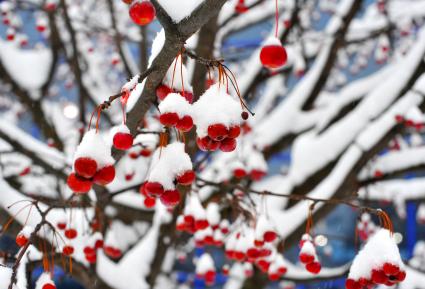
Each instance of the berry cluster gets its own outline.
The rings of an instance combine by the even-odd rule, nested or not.
[[[186,186],[191,185],[195,178],[195,174],[192,169],[192,163],[190,157],[185,151],[184,144],[177,142],[168,145],[161,149],[161,155],[152,167],[147,180],[143,187],[144,192],[143,194],[153,197],[159,197],[163,204],[168,207],[173,207],[179,203],[180,199],[180,194],[176,187],[177,184]]]
[[[300,262],[305,266],[306,270],[310,272],[310,273],[317,274],[321,271],[321,265],[317,256],[317,255],[314,243],[312,237],[308,234],[304,234],[301,240],[299,245],[300,249],[299,258]]]
[[[115,177],[115,169],[113,165],[114,161],[111,156],[110,149],[105,143],[100,135],[93,130],[89,130],[84,136],[76,151],[74,158],[73,172],[68,177],[67,183],[71,190],[78,194],[83,194],[88,192],[92,188],[93,183],[104,186],[112,182]]]

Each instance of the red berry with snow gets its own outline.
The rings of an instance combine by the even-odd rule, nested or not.
[[[156,203],[156,199],[151,197],[146,197],[144,201],[144,204],[146,208],[150,208],[154,207]]]
[[[139,25],[143,26],[147,25],[153,21],[155,17],[156,13],[155,9],[151,2],[150,1],[142,0],[134,0],[131,5],[129,10],[129,14],[133,22]]]
[[[65,230],[64,234],[66,238],[70,239],[74,239],[76,238],[78,233],[77,232],[75,229],[71,228],[70,228],[66,230]]]
[[[231,152],[235,150],[237,145],[237,143],[235,139],[227,138],[228,139],[224,139],[220,144],[220,150],[224,152]]]
[[[80,176],[86,178],[90,178],[94,176],[97,170],[97,163],[94,159],[87,157],[79,157],[81,158],[77,158],[74,162],[74,168],[76,173]]]
[[[193,125],[193,120],[191,116],[187,116],[187,115],[180,119],[179,119],[176,125],[176,128],[181,131],[186,132],[190,131],[192,129]]]
[[[233,173],[234,177],[239,178],[244,178],[247,174],[245,170],[241,168],[237,168],[233,170]]]
[[[315,262],[308,263],[306,266],[307,271],[311,272],[309,273],[318,274],[321,270],[321,264],[319,262],[313,261]]]
[[[208,129],[208,136],[213,140],[217,141],[221,141],[225,139],[229,133],[229,132],[225,125],[218,123],[220,124],[214,124],[209,126]]]
[[[115,176],[115,170],[114,166],[110,165],[108,165],[98,171],[95,175],[93,179],[94,183],[104,186],[110,183],[114,180]]]
[[[199,148],[204,151],[216,151],[220,146],[220,142],[215,141],[210,138],[209,136],[206,136],[202,138],[197,137],[197,143]]]
[[[87,193],[91,188],[92,186],[92,181],[89,179],[84,178],[77,175],[74,173],[72,173],[68,176],[67,183],[69,187],[74,193],[81,194]]]
[[[185,172],[176,178],[177,182],[182,185],[191,185],[195,178],[195,173],[191,170]]]
[[[161,84],[156,89],[156,93],[157,97],[161,100],[164,100],[168,95],[169,94],[173,92],[173,90],[169,87],[165,85]]]
[[[18,234],[16,238],[16,244],[20,247],[21,247],[25,246],[28,242],[29,241],[27,237],[26,236],[22,234]]]
[[[180,194],[178,190],[166,190],[160,197],[161,202],[166,206],[169,207],[173,207],[177,205],[180,201]]]
[[[229,128],[228,137],[229,138],[237,138],[240,134],[241,130],[239,126],[233,126]]]
[[[146,182],[144,186],[144,188],[145,192],[152,196],[160,196],[164,193],[164,189],[162,185],[160,183],[156,182]]]
[[[115,134],[113,138],[113,144],[116,149],[123,150],[127,150],[131,148],[133,144],[133,136],[129,133],[128,133],[119,132]]]
[[[67,245],[63,247],[62,253],[66,256],[71,256],[74,252],[74,247],[69,245]]]
[[[176,126],[179,120],[179,117],[177,113],[171,112],[169,113],[164,113],[160,115],[159,120],[162,125],[167,126]]]
[[[285,48],[281,45],[280,41],[276,38],[272,38],[266,42],[265,46],[262,47],[260,54],[260,59],[263,66],[270,69],[275,69],[281,67],[286,64],[287,58],[287,53]]]

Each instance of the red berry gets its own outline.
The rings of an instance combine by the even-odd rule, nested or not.
[[[91,188],[92,186],[92,181],[76,175],[75,173],[72,173],[68,176],[67,183],[69,187],[74,193],[81,194],[87,193]]]
[[[265,232],[263,237],[265,242],[273,242],[277,237],[277,236],[276,232],[272,231],[267,231]]]
[[[227,136],[229,132],[227,128],[222,124],[219,123],[219,124],[210,125],[208,128],[208,135],[212,140],[219,141],[224,140]]]
[[[314,260],[315,259],[314,256],[306,253],[302,253],[299,255],[299,259],[301,263],[306,264],[312,263]]]
[[[245,170],[241,168],[236,168],[238,169],[234,169],[233,172],[234,177],[239,178],[244,178],[246,175],[247,174]]]
[[[240,14],[244,13],[248,11],[248,7],[245,5],[244,0],[239,0],[238,4],[235,7],[235,11],[239,14]]]
[[[178,123],[179,119],[179,117],[177,113],[163,113],[165,114],[161,114],[159,118],[160,123],[165,126],[174,126]]]
[[[247,250],[246,254],[249,259],[256,259],[260,257],[260,250],[256,249],[258,248],[252,247]]]
[[[191,185],[195,178],[195,173],[191,170],[187,170],[189,171],[186,171],[181,175],[177,177],[177,182],[182,185]]]
[[[199,148],[204,151],[214,151],[218,149],[220,145],[220,142],[215,141],[210,138],[211,137],[206,136],[202,138],[197,138],[197,143]]]
[[[24,176],[30,173],[31,172],[31,168],[29,167],[25,167],[19,174],[19,176]]]
[[[306,267],[307,271],[311,272],[309,273],[318,274],[321,270],[321,264],[318,262],[314,261],[314,262],[307,264]]]
[[[83,251],[86,256],[88,255],[92,255],[96,254],[96,252],[95,248],[87,246],[83,249]]]
[[[23,247],[24,246],[28,243],[28,239],[25,235],[21,234],[18,234],[16,238],[16,243],[19,247]]]
[[[266,174],[266,173],[260,170],[254,169],[250,172],[250,178],[255,181],[258,181],[262,179]]]
[[[113,144],[116,149],[123,150],[127,150],[132,147],[133,143],[133,136],[131,135],[132,134],[119,132],[115,134],[113,138]]]
[[[208,221],[206,220],[196,220],[195,223],[195,229],[198,230],[202,230],[208,227],[209,225]]]
[[[108,165],[98,171],[95,175],[93,179],[94,183],[104,186],[110,183],[114,180],[115,176],[115,170],[114,166],[110,165]]]
[[[137,159],[141,153],[133,151],[129,153],[129,157],[132,159]]]
[[[80,157],[75,160],[74,165],[75,172],[80,176],[86,178],[90,178],[94,176],[97,170],[97,162],[94,160],[88,157]]]
[[[277,273],[269,273],[268,276],[269,280],[274,281],[275,281],[279,280],[281,275]]]
[[[142,26],[146,25],[152,22],[155,17],[156,12],[154,7],[150,1],[144,1],[136,0],[132,2],[132,3],[129,10],[129,14],[134,23],[135,23]]]
[[[147,197],[146,199],[145,197],[144,204],[146,208],[150,208],[154,207],[156,203],[156,199],[151,197]]]
[[[66,228],[66,223],[62,222],[59,222],[55,225],[57,225],[58,229],[63,230]]]
[[[215,271],[211,271],[211,270],[206,272],[204,277],[207,284],[211,284],[210,285],[214,283],[215,281],[216,275]]]
[[[66,238],[71,239],[73,239],[77,237],[77,231],[75,229],[71,228],[66,230],[65,230],[64,234]]]
[[[220,150],[224,152],[230,152],[234,150],[235,150],[237,143],[235,139],[228,138],[224,140],[220,143]]]
[[[180,201],[180,195],[179,191],[175,190],[166,190],[160,197],[161,202],[167,207],[173,207],[177,205]]]
[[[372,270],[372,281],[377,284],[385,284],[385,283],[387,280],[387,278],[383,271],[379,270]]]
[[[345,288],[348,289],[361,289],[361,285],[359,283],[352,279],[347,279],[345,283]]]
[[[273,69],[278,68],[282,66],[286,63],[287,59],[287,55],[286,50],[282,45],[265,45],[261,50],[260,54],[260,58],[262,65],[270,69]]]
[[[154,196],[159,196],[163,194],[164,193],[164,189],[162,185],[160,183],[156,182],[146,182],[144,186],[144,189],[149,195]]]
[[[43,289],[56,289],[56,286],[55,285],[51,283],[46,283],[48,284],[44,284],[42,288]]]
[[[179,92],[179,94],[180,94],[190,103],[194,102],[193,101],[193,97],[194,97],[193,93],[186,91],[182,92]]]
[[[140,156],[147,157],[149,157],[152,153],[150,149],[145,148],[140,151]]]
[[[247,120],[249,117],[249,116],[248,112],[244,111],[241,113],[241,116],[243,120]]]
[[[179,130],[185,132],[187,132],[191,130],[193,126],[193,120],[191,116],[188,116],[186,115],[177,122],[176,127]]]
[[[106,255],[113,259],[117,259],[121,257],[122,253],[120,249],[112,247],[113,246],[106,246],[103,248]]]
[[[241,130],[239,126],[234,126],[230,127],[228,135],[229,138],[237,138],[240,134]]]
[[[93,264],[95,264],[97,259],[97,255],[95,254],[93,255],[85,255],[85,257],[88,263]]]
[[[387,275],[397,275],[399,272],[400,271],[398,266],[394,265],[390,263],[384,263],[383,268],[384,273]]]
[[[400,271],[397,275],[396,277],[399,282],[401,282],[405,280],[406,276],[406,272],[404,271]]]
[[[399,123],[403,123],[404,121],[404,117],[401,115],[396,115],[395,118],[396,122]]]
[[[164,100],[168,94],[172,93],[172,89],[169,87],[165,85],[161,84],[156,89],[156,93],[157,97],[161,100]]]
[[[71,256],[74,252],[74,247],[67,245],[63,247],[62,253],[66,256]]]

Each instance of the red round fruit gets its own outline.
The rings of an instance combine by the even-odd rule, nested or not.
[[[234,177],[239,178],[244,178],[246,175],[247,174],[245,170],[241,168],[236,168],[238,169],[234,169],[233,172]]]
[[[258,181],[262,179],[266,174],[265,172],[260,170],[254,169],[250,172],[250,178],[255,181]]]
[[[180,195],[179,191],[175,190],[166,190],[160,197],[161,202],[167,207],[173,207],[177,205],[180,201]]]
[[[397,274],[396,278],[397,276],[397,281],[400,282],[404,281],[406,277],[406,273],[405,271],[401,271]]]
[[[218,123],[220,124],[214,124],[209,126],[208,129],[208,135],[211,139],[216,141],[220,141],[224,140],[227,136],[229,132],[225,125]]]
[[[114,180],[115,176],[115,170],[114,166],[110,165],[108,165],[98,171],[95,175],[93,179],[94,183],[104,186],[110,183]]]
[[[42,288],[43,289],[56,289],[56,286],[55,285],[51,283],[46,283],[48,284],[44,284]]]
[[[265,242],[273,242],[277,237],[277,236],[276,232],[272,231],[267,231],[265,232],[263,237]]]
[[[75,229],[71,228],[66,230],[65,230],[64,234],[66,238],[71,239],[73,239],[77,237],[77,231]]]
[[[186,115],[177,122],[176,127],[179,130],[185,132],[187,132],[191,130],[193,126],[193,120],[191,116],[188,116]]]
[[[385,262],[383,266],[383,270],[386,275],[396,275],[400,272],[399,267],[393,264]]]
[[[239,0],[238,4],[235,7],[235,11],[239,14],[240,14],[244,13],[248,11],[248,8],[244,2],[244,0]]]
[[[318,262],[313,262],[306,265],[307,272],[308,270],[310,273],[317,274],[321,271],[321,264]]]
[[[80,176],[86,178],[90,178],[94,176],[97,170],[97,163],[94,159],[87,157],[80,157],[75,160],[74,165],[75,172]]]
[[[156,182],[146,182],[144,186],[144,189],[149,195],[154,196],[159,196],[163,194],[164,193],[164,189],[162,185],[160,183]]]
[[[96,252],[95,248],[87,246],[83,249],[84,254],[87,255],[92,255],[96,254]]]
[[[193,93],[186,91],[182,92],[179,92],[179,94],[180,94],[190,103],[194,102],[193,101],[193,97],[194,97]]]
[[[260,54],[260,58],[262,65],[270,69],[273,69],[278,68],[282,66],[286,63],[287,59],[287,55],[286,50],[282,45],[265,45],[261,50]]]
[[[145,148],[140,151],[140,156],[147,157],[149,157],[152,153],[150,149]]]
[[[146,199],[145,197],[144,204],[146,208],[150,208],[154,207],[156,203],[156,199],[151,197],[147,197]]]
[[[131,5],[129,10],[129,14],[133,22],[139,25],[143,26],[148,24],[152,22],[155,17],[156,12],[154,7],[150,1],[146,1],[134,0]]]
[[[28,242],[28,238],[22,234],[18,234],[15,241],[16,241],[16,244],[20,247],[21,247],[25,246]]]
[[[195,222],[195,226],[196,230],[202,230],[208,227],[209,225],[208,221],[206,220],[196,220]]]
[[[163,113],[165,114],[161,114],[159,118],[160,123],[165,126],[174,126],[178,123],[179,119],[179,117],[177,113]]]
[[[220,150],[224,152],[230,152],[235,150],[237,143],[235,139],[228,138],[224,140],[220,143]]]
[[[220,142],[215,141],[210,138],[211,137],[206,136],[202,138],[197,137],[197,143],[199,148],[204,151],[214,151],[218,149],[220,145]]]
[[[383,271],[379,270],[372,270],[372,281],[377,284],[385,284],[385,283],[387,280],[387,278]]]
[[[299,255],[299,259],[301,263],[306,264],[312,263],[314,260],[315,259],[314,256],[306,253],[302,253]]]
[[[66,245],[68,246],[64,246],[62,252],[65,256],[71,256],[74,252],[74,247],[70,246]]]
[[[186,171],[181,175],[177,177],[177,182],[182,185],[191,185],[195,178],[195,173],[191,170],[187,170],[189,171]]]
[[[359,283],[352,279],[347,279],[345,283],[345,288],[348,289],[361,289],[361,285]]]
[[[59,222],[55,225],[59,228],[57,229],[64,230],[66,227],[66,223],[62,222]]]
[[[168,94],[172,93],[172,89],[169,87],[165,85],[161,84],[156,89],[156,93],[157,97],[161,100],[164,100],[168,95]]]
[[[131,148],[133,144],[133,136],[129,133],[125,133],[119,132],[115,134],[113,138],[113,144],[116,149],[123,150],[127,150]]]
[[[93,264],[95,264],[97,259],[97,255],[95,254],[93,255],[85,255],[85,257],[88,263]]]
[[[92,186],[92,182],[90,179],[86,179],[82,177],[78,176],[74,173],[72,173],[68,176],[67,183],[69,187],[74,193],[81,194],[87,193],[91,188]]]
[[[229,130],[228,137],[231,138],[237,138],[240,134],[241,130],[239,126],[233,126],[229,128]]]

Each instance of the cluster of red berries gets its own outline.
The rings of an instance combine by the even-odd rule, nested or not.
[[[154,19],[156,15],[156,11],[155,8],[151,2],[147,0],[123,0],[125,3],[130,5],[129,9],[129,13],[130,17],[135,24],[143,26],[150,24]]]
[[[242,167],[235,167],[237,168],[233,169],[233,176],[236,178],[241,179],[247,177],[248,177],[253,181],[258,181],[262,179],[267,173],[264,171],[257,169],[252,169],[252,170],[248,172]]]
[[[191,130],[194,124],[191,114],[191,104],[181,95],[177,93],[170,93],[159,105],[158,109],[162,112],[159,117],[159,120],[161,124],[167,127],[174,127],[179,130],[183,132],[187,132]]]
[[[236,139],[240,134],[241,130],[239,126],[226,127],[224,124],[220,123],[209,125],[208,130],[208,135],[201,138],[197,137],[197,143],[199,148],[204,151],[215,151],[219,149],[224,152],[230,152],[235,150],[237,144]]]
[[[371,288],[375,286],[380,284],[388,286],[392,286],[403,281],[406,277],[406,272],[397,265],[386,262],[381,267],[373,269],[371,273],[371,279],[364,278],[360,278],[356,280],[349,278],[347,279],[345,284],[347,289],[354,289]]]
[[[299,258],[300,262],[304,265],[306,270],[310,272],[310,273],[317,274],[321,271],[321,265],[317,256],[315,246],[312,237],[308,234],[304,234],[301,240],[299,245],[300,249]]]
[[[74,171],[68,176],[67,183],[68,185],[74,193],[81,194],[87,193],[92,187],[93,183],[104,186],[112,182],[115,177],[115,169],[113,165],[113,160],[110,155],[110,151],[103,142],[100,135],[93,131],[88,131],[85,135],[80,145],[77,149],[76,156],[73,167]]]
[[[158,98],[158,99],[162,101],[166,99],[167,96],[173,93],[175,93],[179,94],[191,104],[192,104],[194,96],[192,92],[186,90],[184,91],[174,89],[165,84],[160,84],[156,89],[156,94]]]
[[[425,124],[425,123],[421,122],[415,122],[414,120],[410,119],[406,119],[404,116],[400,115],[396,115],[395,118],[396,122],[405,126],[409,128],[412,128],[416,130],[416,131],[420,131],[424,128]]]

